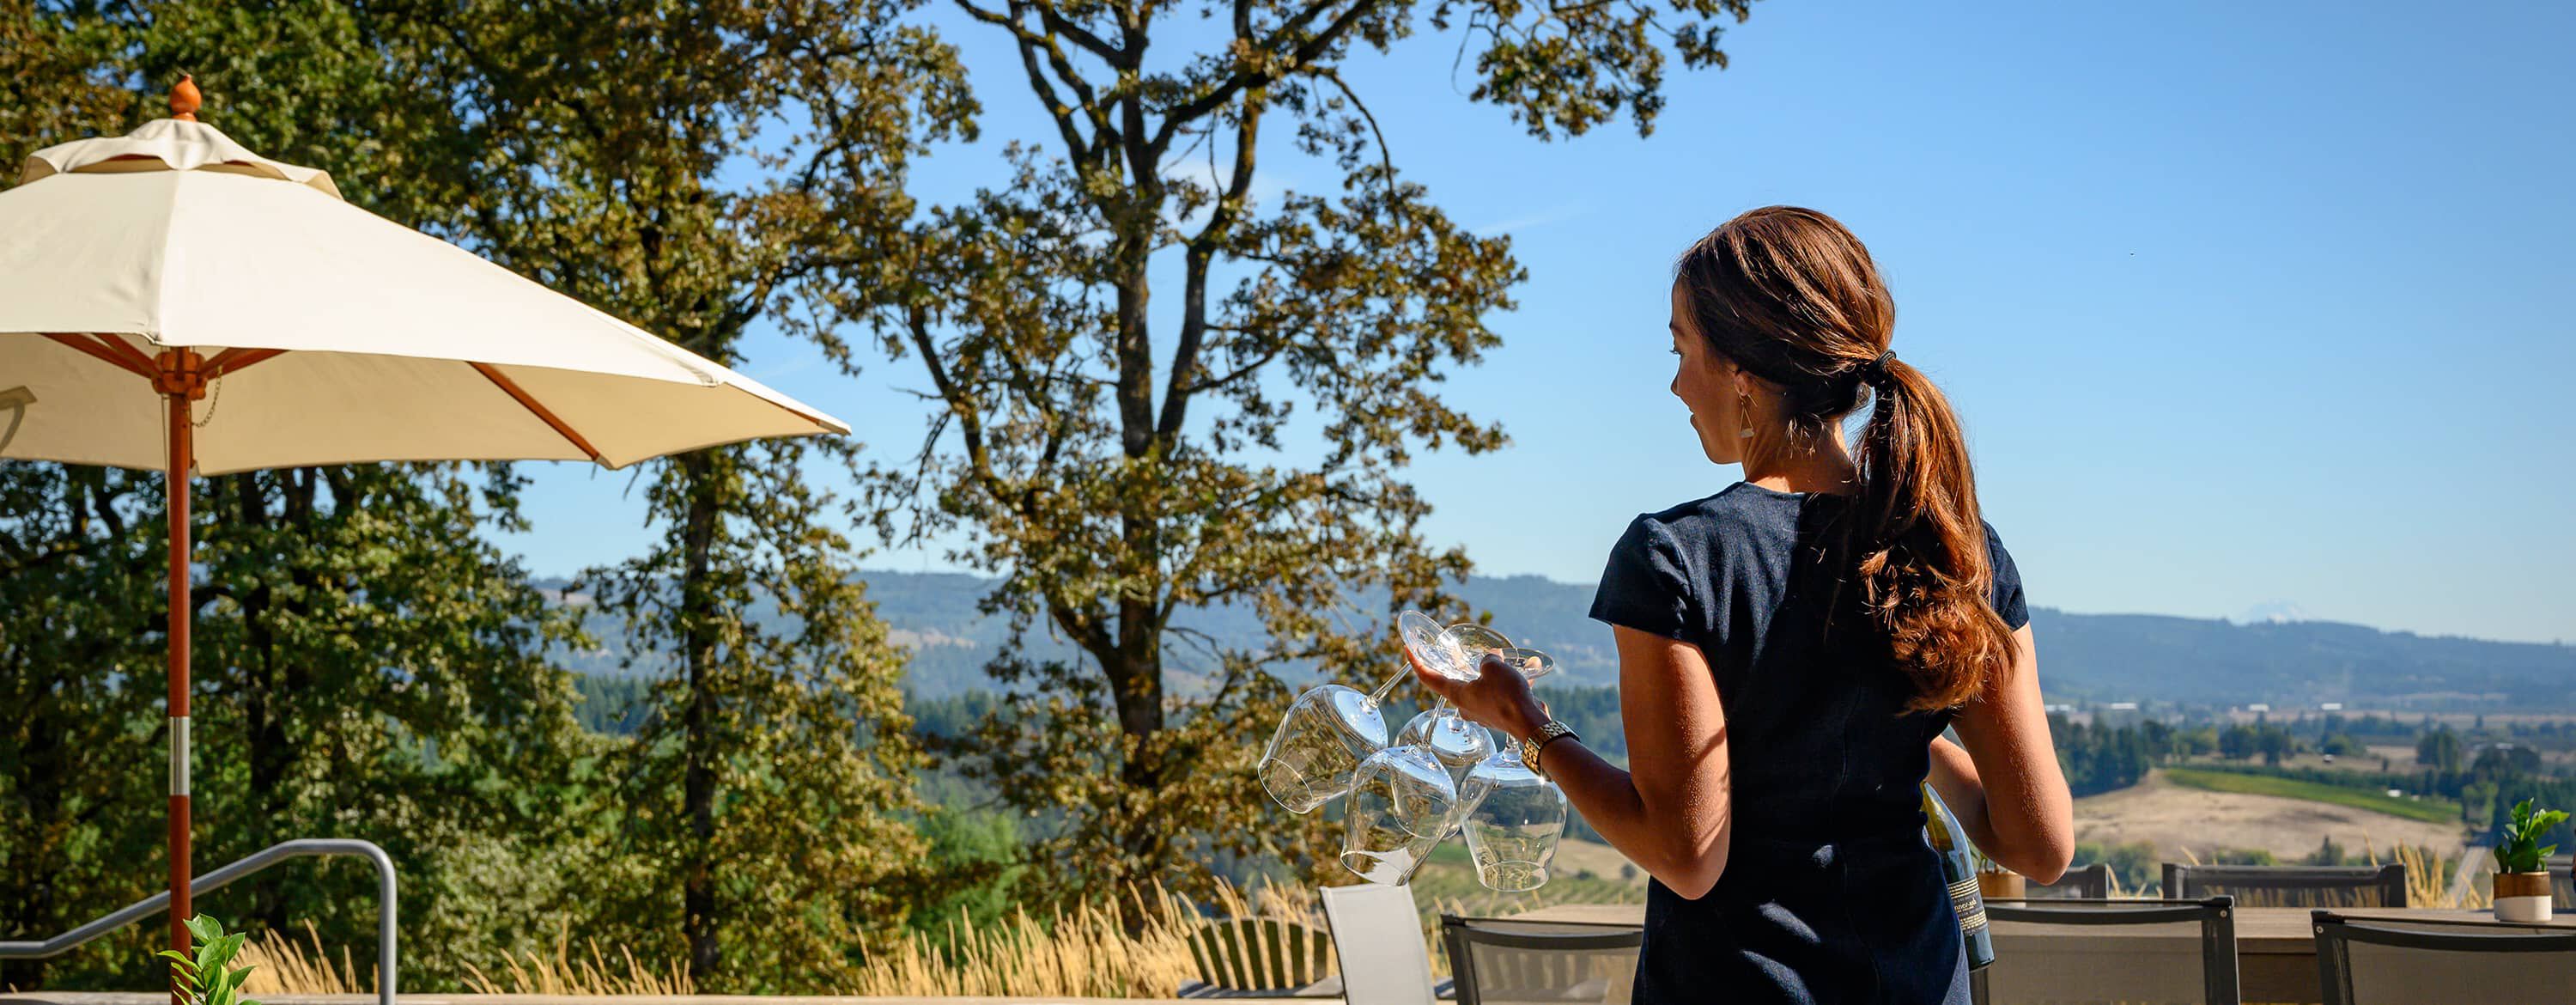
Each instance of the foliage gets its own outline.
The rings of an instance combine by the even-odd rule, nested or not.
[[[855,953],[899,930],[917,842],[901,817],[914,760],[893,687],[900,661],[854,585],[834,502],[802,483],[805,443],[704,450],[649,470],[659,549],[598,578],[635,641],[683,650],[685,669],[619,713],[635,737],[609,743],[575,728],[569,683],[542,656],[569,637],[569,624],[476,531],[517,530],[516,479],[499,470],[381,465],[235,475],[204,482],[199,798],[242,824],[206,833],[199,855],[218,861],[278,836],[320,829],[373,837],[395,854],[423,940],[471,959],[534,949],[537,933],[566,920],[646,949],[677,931],[700,983],[719,989],[823,988],[847,975]],[[870,242],[911,213],[901,187],[904,160],[972,110],[948,49],[894,21],[902,5],[853,2],[740,5],[448,2],[274,4],[245,2],[49,4],[9,22],[0,134],[37,142],[126,129],[151,114],[180,67],[195,71],[209,98],[204,118],[267,156],[330,168],[353,203],[444,237],[729,364],[748,326],[809,302],[819,270],[873,256]],[[47,535],[18,559],[46,569],[8,584],[81,588],[45,615],[12,614],[0,659],[40,659],[86,678],[5,740],[55,775],[12,768],[4,795],[40,810],[6,846],[0,889],[13,923],[44,924],[139,896],[145,877],[41,879],[66,858],[105,873],[147,856],[158,799],[93,774],[67,749],[69,716],[91,716],[99,753],[151,743],[151,711],[147,646],[151,623],[152,481],[74,472],[12,477],[43,505],[7,514]],[[261,877],[247,889],[255,919],[322,916],[327,932],[354,928],[350,875],[331,883]],[[748,627],[738,616],[756,593],[785,612],[786,627]],[[457,977],[456,960],[428,954],[420,979]],[[85,637],[36,641],[78,623]]]
[[[2243,724],[2231,725],[2219,733],[2218,748],[2221,755],[2232,760],[2247,760],[2259,755],[2268,766],[2278,766],[2286,758],[2299,752],[2303,745],[2285,726],[2262,721],[2249,725]]]
[[[948,804],[928,807],[920,818],[919,829],[928,846],[930,872],[950,884],[943,897],[920,904],[913,917],[910,930],[917,935],[935,935],[949,931],[963,922],[968,928],[986,928],[1005,922],[1023,896],[1029,867],[1024,860],[1025,840],[1016,817],[996,811],[967,809]]]
[[[950,49],[925,33],[895,25],[901,2],[676,5],[645,0],[605,4],[565,2],[396,5],[370,8],[422,45],[407,71],[455,101],[456,141],[478,153],[456,182],[470,200],[450,225],[484,254],[722,364],[737,365],[754,323],[783,324],[824,306],[816,275],[882,255],[881,240],[912,211],[901,189],[909,158],[960,126],[972,109]],[[832,442],[771,441],[687,452],[645,468],[649,549],[578,584],[623,623],[627,653],[669,652],[670,669],[632,709],[637,731],[607,762],[621,808],[617,831],[644,875],[608,878],[594,890],[621,937],[677,932],[694,986],[714,992],[816,990],[846,982],[858,953],[901,930],[919,841],[902,819],[917,758],[895,689],[901,661],[854,579],[855,555],[834,529],[841,503],[804,481],[805,465],[847,453]],[[748,616],[759,605],[775,606],[772,624]]]
[[[227,934],[220,922],[211,916],[200,914],[184,920],[192,939],[193,955],[185,955],[173,950],[160,950],[153,955],[169,961],[180,999],[188,1005],[257,1005],[239,996],[241,988],[251,973],[250,968],[233,966],[233,961],[248,937],[239,933]]]
[[[2465,754],[2460,736],[2445,727],[2423,733],[2417,743],[2417,764],[2441,772],[2456,772],[2461,768]]]
[[[975,27],[1009,40],[1052,132],[1008,147],[1012,182],[926,213],[891,259],[842,270],[841,316],[865,322],[882,354],[920,367],[935,425],[912,462],[869,467],[881,533],[896,541],[956,540],[952,558],[1001,577],[986,607],[1074,643],[1077,658],[1002,656],[990,665],[1014,705],[958,753],[1014,807],[1066,815],[1040,848],[1068,895],[1166,879],[1199,890],[1215,857],[1318,852],[1324,836],[1267,813],[1250,771],[1259,740],[1290,694],[1267,670],[1308,665],[1331,677],[1373,676],[1389,663],[1381,625],[1351,605],[1357,590],[1384,587],[1391,605],[1446,607],[1439,587],[1467,569],[1461,550],[1434,550],[1418,532],[1426,507],[1400,474],[1418,448],[1495,449],[1504,437],[1438,397],[1436,385],[1498,343],[1485,321],[1523,274],[1501,239],[1461,229],[1399,174],[1373,118],[1341,70],[1363,48],[1387,52],[1423,23],[1462,32],[1478,82],[1469,99],[1499,104],[1538,137],[1574,135],[1626,113],[1644,131],[1660,108],[1665,45],[1687,66],[1720,65],[1718,16],[1745,17],[1749,0],[1619,1],[1542,9],[1475,0],[1427,5],[1388,0],[1112,5],[1033,0],[997,7],[957,0]],[[1340,191],[1256,200],[1252,188],[1265,136],[1341,172]],[[1232,646],[1175,627],[1176,611],[1233,603],[1258,614],[1263,638]],[[1161,332],[1147,304],[1164,267],[1178,267],[1177,313]],[[839,332],[821,324],[809,332],[839,359],[857,359]],[[1221,25],[1221,38],[1190,48],[1200,17]],[[1200,671],[1177,674],[1174,653],[1195,650]]]
[[[2153,764],[2170,749],[2170,732],[2159,723],[2146,724],[2156,728],[2152,733],[2139,727],[2115,728],[2091,724],[2073,726],[2063,716],[2049,716],[2053,744],[2062,770],[2074,795],[2084,796],[2126,788],[2140,781]]]
[[[157,476],[106,469],[0,463],[0,914],[12,938],[45,938],[152,892],[151,871],[134,863],[156,861],[166,803],[159,773],[135,769],[160,747],[161,662],[155,601],[162,571]],[[55,961],[6,961],[0,979],[23,988],[44,988],[49,975],[78,969],[141,975],[139,964],[156,935],[137,932],[111,936],[101,950]]]
[[[2071,865],[2079,867],[2099,863],[2109,864],[2112,877],[2112,892],[2114,896],[2150,896],[2160,887],[2162,857],[2152,843],[2142,842],[2108,845],[2095,842],[2078,842],[2072,856]]]
[[[2534,810],[2532,800],[2525,799],[2513,805],[2509,821],[2499,834],[2499,841],[2494,851],[2499,873],[2525,873],[2546,871],[2546,858],[2555,853],[2556,845],[2540,845],[2540,840],[2552,828],[2568,820],[2570,813],[2557,810]]]

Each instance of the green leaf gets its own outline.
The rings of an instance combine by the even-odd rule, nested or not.
[[[220,921],[213,916],[200,913],[184,921],[184,925],[199,944],[212,942],[221,936],[224,930]]]

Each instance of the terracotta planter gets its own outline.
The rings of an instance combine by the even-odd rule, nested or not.
[[[2492,877],[2492,885],[2495,918],[2500,921],[2517,922],[2546,922],[2552,919],[2552,886],[2549,873],[2544,872],[2497,874]]]
[[[1990,900],[2011,900],[2026,897],[2024,876],[2007,871],[1989,871],[1976,874],[1981,897]]]

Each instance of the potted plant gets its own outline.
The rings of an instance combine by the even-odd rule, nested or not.
[[[2568,812],[2552,810],[2534,811],[2529,798],[2516,804],[2495,848],[2496,868],[2492,887],[2495,918],[2503,922],[2546,922],[2552,918],[2552,888],[2545,861],[2557,846],[2541,846],[2538,841],[2551,829],[2569,818]]]
[[[259,1005],[239,993],[252,967],[236,965],[235,958],[247,938],[242,934],[227,934],[219,921],[210,916],[200,914],[186,920],[185,924],[192,937],[194,957],[163,949],[154,955],[170,960],[181,1000],[187,1005]]]
[[[2024,877],[1997,864],[1972,845],[1971,852],[1981,898],[1988,900],[2018,900],[2026,897],[2026,885]]]

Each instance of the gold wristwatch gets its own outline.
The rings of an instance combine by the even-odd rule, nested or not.
[[[1547,777],[1546,773],[1540,766],[1540,755],[1545,746],[1560,738],[1571,737],[1579,741],[1580,737],[1573,729],[1558,721],[1550,721],[1540,727],[1520,744],[1520,757],[1526,767],[1543,778]]]

